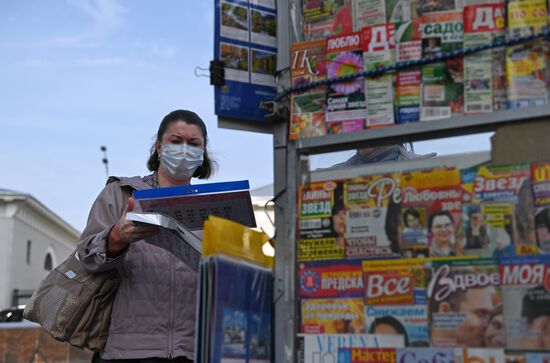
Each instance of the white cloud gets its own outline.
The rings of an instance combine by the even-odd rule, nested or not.
[[[69,4],[73,5],[92,17],[95,23],[95,25],[101,28],[110,28],[118,26],[121,23],[123,15],[129,11],[115,0],[67,0]]]

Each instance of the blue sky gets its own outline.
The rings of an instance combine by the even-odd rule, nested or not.
[[[159,123],[163,116],[174,109],[192,109],[206,121],[210,136],[210,148],[220,167],[212,181],[249,179],[252,189],[271,183],[273,178],[272,139],[270,135],[219,129],[214,111],[213,90],[207,78],[194,76],[195,66],[207,67],[213,56],[213,0],[126,0],[2,0],[0,5],[0,163],[2,167],[0,187],[31,194],[76,228],[82,231],[90,206],[106,181],[100,146],[106,145],[111,175],[143,175],[147,173],[145,163]],[[424,152],[435,151],[441,154],[490,148],[487,135],[459,139],[451,149],[448,142],[433,142],[417,144],[417,151]]]

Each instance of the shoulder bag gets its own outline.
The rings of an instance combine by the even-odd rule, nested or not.
[[[78,258],[76,250],[62,263],[49,273],[34,292],[24,310],[24,318],[37,323],[56,339],[80,348],[87,348],[94,351],[100,351],[105,345],[107,339],[113,302],[120,280],[118,271],[114,270],[92,274],[87,272]]]

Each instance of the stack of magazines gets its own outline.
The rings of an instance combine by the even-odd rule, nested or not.
[[[272,362],[272,273],[269,269],[229,257],[218,255],[205,258],[200,265],[199,276],[199,298],[198,302],[195,359],[196,363],[211,362],[215,363],[224,361],[245,362]]]

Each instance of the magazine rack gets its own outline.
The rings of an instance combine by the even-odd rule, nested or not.
[[[505,124],[527,121],[550,121],[550,105],[520,109],[495,112],[476,116],[467,116],[429,122],[419,122],[378,129],[370,129],[355,133],[320,136],[292,141],[288,141],[288,118],[279,117],[279,122],[274,123],[274,184],[276,239],[276,254],[274,274],[274,303],[275,319],[274,344],[275,362],[279,363],[300,361],[297,355],[297,340],[296,273],[296,247],[297,193],[299,185],[310,181],[307,158],[310,155],[358,148],[465,135],[493,131]],[[290,33],[289,20],[299,7],[300,2],[295,0],[277,0],[278,14],[278,69],[283,70],[289,66],[289,45],[296,40],[296,36]],[[285,78],[279,79],[279,85],[289,86],[288,73]]]

